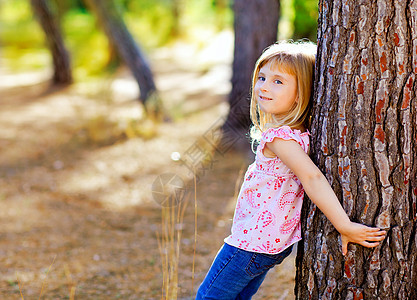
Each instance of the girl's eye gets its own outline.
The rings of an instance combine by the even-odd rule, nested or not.
[[[282,81],[278,80],[273,81],[277,84],[282,84]]]
[[[265,77],[262,76],[258,76],[258,80],[261,81],[265,81]]]

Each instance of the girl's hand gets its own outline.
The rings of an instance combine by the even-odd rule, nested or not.
[[[348,250],[348,243],[350,242],[359,244],[365,247],[372,248],[378,246],[380,241],[384,239],[386,235],[386,231],[379,229],[380,228],[369,227],[358,223],[350,222],[349,226],[341,232],[342,246],[342,251],[343,255],[346,255]]]

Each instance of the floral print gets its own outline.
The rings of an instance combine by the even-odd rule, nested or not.
[[[287,166],[283,164],[278,157],[268,158],[263,155],[263,150],[267,142],[271,142],[276,138],[287,140],[296,140],[307,154],[309,146],[309,133],[291,129],[287,126],[276,128],[270,128],[262,134],[262,138],[257,148],[255,162],[250,165],[245,175],[244,181],[239,194],[234,216],[231,234],[224,241],[231,245],[245,250],[263,253],[276,254],[282,251],[301,239],[300,215],[304,191],[299,180]]]

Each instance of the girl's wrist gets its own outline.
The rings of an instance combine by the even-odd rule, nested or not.
[[[345,235],[352,231],[353,226],[354,222],[350,221],[351,220],[347,217],[345,220],[341,221],[339,221],[337,225],[335,227],[338,232]]]

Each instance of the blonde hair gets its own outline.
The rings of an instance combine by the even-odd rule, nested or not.
[[[252,121],[254,125],[251,130],[251,138],[258,141],[262,132],[271,127],[279,127],[285,125],[295,128],[302,126],[308,127],[309,119],[309,113],[311,105],[315,58],[317,48],[315,44],[311,42],[301,41],[297,42],[287,41],[284,41],[273,44],[265,49],[255,64],[252,80],[252,85],[250,115]],[[257,98],[253,90],[258,78],[260,70],[266,63],[271,63],[272,67],[296,77],[298,101],[290,111],[285,115],[279,115],[268,113],[264,113],[259,107]]]

